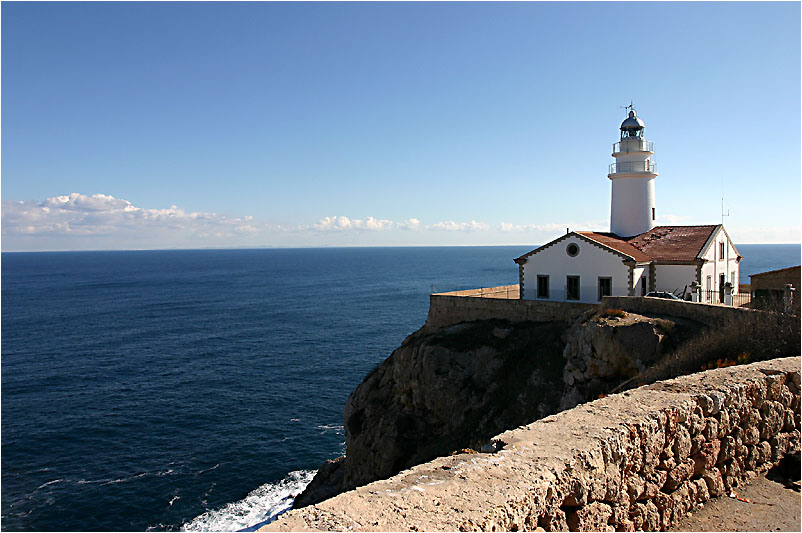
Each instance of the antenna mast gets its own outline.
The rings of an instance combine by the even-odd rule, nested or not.
[[[724,208],[724,196],[722,196],[721,203],[721,224],[723,225],[725,216],[730,216],[729,209],[727,211],[725,215]]]

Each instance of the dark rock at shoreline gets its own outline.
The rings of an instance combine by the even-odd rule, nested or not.
[[[293,503],[293,508],[299,508],[319,502],[334,496],[342,492],[343,464],[345,460],[345,455],[332,460],[325,461],[316,474],[312,481],[301,494],[296,497]]]

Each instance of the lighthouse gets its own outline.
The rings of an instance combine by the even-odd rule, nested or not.
[[[644,122],[638,117],[634,108],[630,104],[628,116],[620,126],[620,141],[614,144],[612,155],[615,159],[615,163],[610,164],[608,176],[612,183],[610,232],[622,237],[630,237],[644,233],[655,227],[656,210],[654,181],[658,174],[651,159],[654,154],[653,143],[644,139]]]
[[[644,124],[630,104],[627,117],[620,126],[620,140],[613,145],[614,163],[610,165],[608,176],[611,181],[611,232],[583,231],[569,231],[515,259],[519,270],[519,299],[564,302],[598,303],[608,296],[646,297],[651,292],[669,292],[679,297],[712,303],[727,303],[727,290],[736,295],[739,290],[741,256],[722,224],[678,226],[656,225],[654,180],[657,176],[653,160],[653,144],[644,139]],[[697,292],[700,285],[704,290],[704,295]]]

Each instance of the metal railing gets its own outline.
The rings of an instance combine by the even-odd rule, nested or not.
[[[613,144],[613,153],[646,152],[653,152],[653,142],[644,140],[640,141],[629,141],[617,142]]]
[[[701,299],[702,303],[717,304],[724,305],[723,297],[724,299],[723,291],[713,290],[701,290]],[[732,294],[732,305],[735,307],[741,307],[746,306],[752,302],[752,294],[745,292],[741,293]]]
[[[609,170],[608,174],[637,172],[650,173],[655,173],[655,163],[651,161],[635,161],[633,162],[623,162],[613,163],[609,165]]]

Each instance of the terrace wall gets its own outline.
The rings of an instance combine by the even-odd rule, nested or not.
[[[702,502],[721,495],[778,463],[783,455],[800,451],[800,357],[795,357],[717,369],[662,382],[591,402],[498,435],[486,448],[487,453],[464,453],[440,458],[408,469],[389,479],[371,483],[312,506],[288,512],[259,531],[459,531],[586,530],[605,531],[666,530]]]

